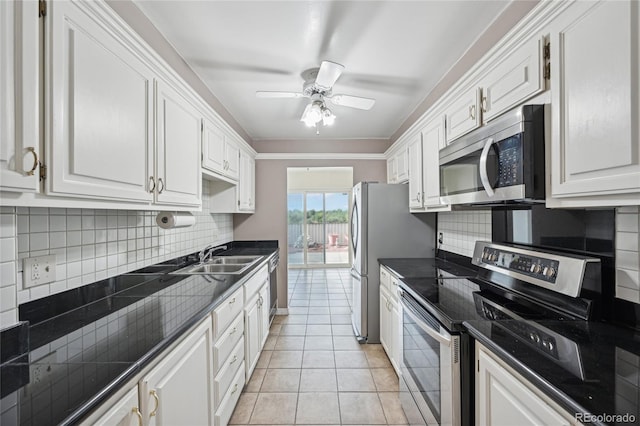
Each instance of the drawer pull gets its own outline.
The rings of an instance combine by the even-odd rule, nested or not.
[[[234,388],[232,392],[231,393],[232,396],[237,390],[238,386],[237,382],[234,386]]]
[[[229,334],[231,335],[235,333],[237,331],[237,327],[234,327],[230,332]]]
[[[230,361],[230,365],[236,362],[238,358],[237,355],[234,355],[234,356],[231,362]]]
[[[231,304],[235,303],[236,299],[236,297],[233,297],[229,302],[229,304]]]
[[[139,426],[143,426],[143,417],[138,407],[134,407],[132,410],[132,411],[137,417]]]
[[[397,286],[398,285],[397,281],[393,280],[395,281],[392,281],[392,285]]]
[[[150,185],[149,192],[152,193],[155,191],[156,185],[155,180],[153,176],[151,176],[150,175],[149,180]]]
[[[150,394],[154,397],[155,401],[155,406],[154,410],[150,413],[150,417],[152,417],[156,415],[159,407],[160,402],[159,397],[155,389],[150,391]]]

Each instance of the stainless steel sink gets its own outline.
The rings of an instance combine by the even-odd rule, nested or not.
[[[260,260],[263,256],[215,256],[207,262],[186,267],[173,272],[173,274],[185,275],[198,274],[241,274],[255,263]]]

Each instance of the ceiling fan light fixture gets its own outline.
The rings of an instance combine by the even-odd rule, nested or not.
[[[322,117],[323,125],[326,126],[330,126],[334,124],[336,117],[329,108],[327,108],[323,106],[322,111]]]
[[[300,121],[304,122],[309,128],[314,126],[323,119],[323,114],[322,110],[323,106],[321,101],[314,101],[307,105],[303,113]]]

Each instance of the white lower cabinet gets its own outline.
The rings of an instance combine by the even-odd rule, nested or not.
[[[92,424],[96,426],[106,426],[110,425],[125,426],[138,426],[142,424],[143,416],[139,408],[139,400],[138,387],[137,385],[132,388],[123,396],[116,398],[114,401],[110,400],[104,404],[111,407],[96,421],[88,421],[82,423],[84,424]]]
[[[248,381],[256,365],[262,349],[269,333],[269,280],[268,267],[265,265],[249,280],[244,284],[245,294],[244,316],[245,320],[245,342],[246,380]]]
[[[223,398],[219,407],[214,416],[215,426],[226,426],[228,423],[232,415],[239,398],[240,398],[241,392],[245,383],[245,368],[243,362],[239,367],[237,372],[232,381],[227,392]]]
[[[141,400],[145,422],[149,425],[209,425],[213,422],[211,418],[214,411],[214,401],[211,376],[213,378],[212,357],[213,338],[211,321],[209,317],[202,323],[181,342],[157,365],[147,374],[140,381]]]
[[[476,424],[480,426],[508,426],[517,425],[521,426],[552,425],[580,425],[570,414],[564,411],[529,382],[514,371],[482,345],[476,342],[476,358],[477,362],[476,379]]]
[[[397,297],[393,296],[390,291],[381,286],[380,289],[380,340],[383,347],[386,352],[389,359],[397,374],[400,374],[400,341],[401,335],[400,330],[401,328],[400,323],[401,319],[400,314]],[[391,281],[396,280],[392,276]]]

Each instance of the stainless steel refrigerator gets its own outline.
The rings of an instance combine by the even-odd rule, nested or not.
[[[353,263],[351,270],[351,277],[353,290],[352,307],[352,322],[355,335],[361,343],[380,343],[379,284],[379,258],[406,257],[434,257],[435,239],[435,213],[426,213],[410,214],[409,209],[408,185],[360,182],[353,187],[351,213],[351,246]]]

